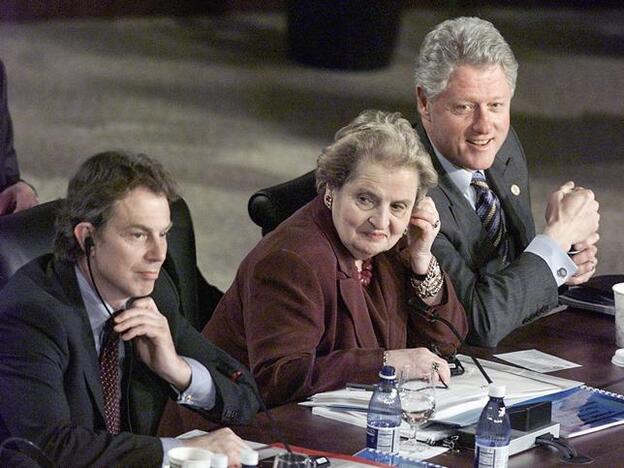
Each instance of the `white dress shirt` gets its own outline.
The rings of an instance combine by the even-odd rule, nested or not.
[[[538,234],[529,244],[524,251],[537,255],[545,261],[549,268],[558,286],[564,285],[577,270],[576,264],[570,258],[561,248],[557,242],[551,238],[543,234]],[[472,208],[476,210],[476,190],[472,187],[471,183],[474,171],[459,167],[448,160],[432,145],[436,156],[444,169],[448,174],[452,181],[467,200]]]
[[[216,391],[211,375],[204,365],[191,358],[182,356],[191,368],[191,381],[187,389],[181,392],[174,385],[170,386],[177,394],[177,403],[209,410],[215,405]],[[93,335],[96,352],[99,357],[103,337],[103,330],[113,308],[106,302],[106,306],[102,303],[96,293],[79,268],[75,267],[76,274],[80,291],[87,313]],[[163,448],[164,458],[163,465],[167,463],[167,452],[172,448],[181,446],[182,442],[178,439],[172,438],[160,438]],[[119,360],[120,376],[123,371],[123,361],[125,354],[125,348],[122,340],[119,340]]]

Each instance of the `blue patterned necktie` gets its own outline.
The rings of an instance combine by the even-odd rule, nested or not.
[[[488,239],[505,259],[507,256],[507,239],[504,216],[499,200],[495,193],[490,189],[485,177],[481,172],[474,171],[471,183],[476,192],[476,200],[475,209],[486,231]]]

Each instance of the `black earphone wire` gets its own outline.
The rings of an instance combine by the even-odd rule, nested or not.
[[[93,240],[90,236],[85,239],[85,250],[88,269],[92,285],[98,297],[109,316],[108,320],[112,320],[115,314],[104,300],[96,284],[92,270],[90,259],[90,254]],[[113,325],[111,322],[110,326],[105,325],[102,331],[103,332],[100,349],[100,357],[112,334],[112,329]]]
[[[109,307],[103,299],[102,295],[101,295],[96,283],[94,277],[92,270],[90,259],[90,255],[92,244],[87,243],[87,239],[93,242],[91,237],[87,237],[85,240],[85,250],[88,269],[90,278],[95,291],[97,295],[110,317],[113,317],[113,313]]]

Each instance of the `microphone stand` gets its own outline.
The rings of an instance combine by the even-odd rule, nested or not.
[[[247,386],[252,389],[252,391],[260,404],[262,410],[267,417],[270,423],[271,430],[278,441],[282,442],[285,448],[289,454],[293,453],[291,448],[286,439],[281,431],[277,422],[273,417],[271,413],[265,404],[259,393],[252,384]]]
[[[7,437],[0,445],[0,455],[1,455],[3,451],[9,453],[9,461],[11,456],[11,450],[9,446],[15,446],[14,452],[24,455],[35,462],[40,466],[44,468],[56,468],[56,464],[42,451],[43,450],[31,441],[27,439],[19,437]],[[0,457],[0,464],[2,464],[2,458]]]
[[[414,310],[422,317],[426,320],[431,323],[440,322],[446,325],[461,344],[463,343],[463,339],[453,324],[445,318],[440,316],[437,312],[432,312],[420,310],[414,306]],[[476,357],[470,355],[470,357],[474,363],[488,383],[488,384],[493,383],[491,379]],[[456,366],[463,368],[459,360],[456,357],[453,359]]]
[[[277,422],[273,417],[256,387],[244,378],[240,379],[245,375],[240,368],[230,372],[231,371],[221,368],[218,364],[217,368],[226,374],[232,382],[244,384],[251,390],[259,404],[262,411],[266,416],[269,421],[271,430],[274,436],[279,442],[283,444],[288,453],[293,454],[292,450],[286,439],[281,431]]]
[[[594,462],[592,458],[578,453],[575,448],[570,445],[567,441],[559,437],[554,437],[552,433],[546,433],[535,438],[535,446],[549,446],[558,451],[562,462],[572,464],[586,464]],[[452,323],[435,312],[422,311],[414,307],[417,313],[426,320],[432,323],[439,321],[446,325],[460,342],[463,343],[463,340]],[[489,384],[493,382],[475,356],[470,355],[470,357]],[[455,358],[456,363],[461,365],[459,361]]]

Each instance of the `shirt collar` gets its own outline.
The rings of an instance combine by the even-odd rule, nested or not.
[[[96,340],[96,348],[99,348],[98,338],[106,322],[110,316],[109,311],[114,309],[107,303],[105,304],[109,309],[107,310],[100,300],[93,288],[76,264],[76,266],[74,266],[79,288],[89,320],[94,337]]]
[[[436,147],[432,144],[435,154],[443,168],[447,173],[453,182],[463,194],[469,190],[474,171],[460,167],[454,164],[447,159],[438,151]]]
[[[483,171],[475,171],[459,167],[451,162],[442,155],[432,143],[432,146],[435,154],[441,165],[448,175],[451,180],[454,184],[464,196],[474,207],[475,203],[475,192],[471,185],[472,177],[475,172],[480,172],[484,175]]]

